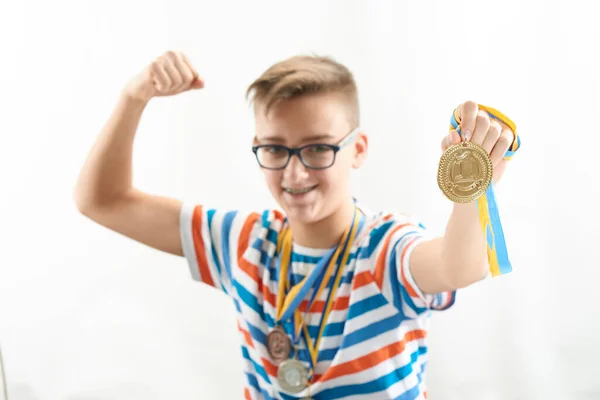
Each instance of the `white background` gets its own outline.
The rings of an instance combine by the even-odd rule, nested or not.
[[[370,161],[355,177],[355,196],[370,209],[386,209],[415,214],[436,233],[442,234],[451,206],[436,186],[440,139],[446,134],[451,110],[462,101],[471,100],[498,108],[516,121],[523,143],[498,188],[497,197],[514,273],[460,291],[454,309],[434,315],[428,374],[431,400],[559,399],[600,399],[600,339],[598,233],[598,120],[600,105],[600,5],[593,1],[360,1],[246,2],[185,0],[107,1],[2,1],[0,8],[0,172],[2,180],[0,203],[0,336],[11,400],[236,399],[242,396],[241,356],[232,303],[223,295],[192,281],[184,260],[160,253],[101,228],[78,214],[71,196],[79,169],[127,79],[169,48],[186,52],[206,80],[205,90],[151,102],[143,118],[135,148],[135,185],[148,191],[221,207],[269,207],[273,205],[249,147],[254,125],[244,94],[247,85],[272,63],[298,53],[330,54],[350,67],[357,77],[362,105],[362,122],[371,139]]]

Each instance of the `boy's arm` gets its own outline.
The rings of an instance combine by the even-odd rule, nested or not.
[[[481,227],[476,201],[466,204],[455,203],[443,237],[420,243],[411,254],[410,269],[416,283],[423,292],[433,294],[463,288],[484,278],[489,270],[485,237]],[[483,146],[490,156],[494,169],[493,180],[496,185],[502,177],[507,161],[503,158],[514,140],[514,134],[509,127],[490,117],[485,111],[479,109],[476,103],[469,101],[459,106],[458,113],[462,121],[462,131],[467,139]],[[452,131],[442,142],[442,150],[446,150],[450,145],[459,143],[461,139],[456,131]]]
[[[454,290],[465,287],[484,278],[489,270],[487,258],[487,252],[481,227],[477,208],[475,203],[463,204],[456,203],[447,225],[446,231],[444,236],[420,243],[412,252],[410,260],[410,269],[415,282],[424,293],[432,294]]]
[[[191,89],[199,89],[203,87],[203,83],[196,72],[182,54],[169,52],[156,60],[128,84],[121,94],[114,110],[90,152],[78,178],[74,194],[76,204],[81,213],[101,225],[154,248],[177,255],[183,255],[179,226],[181,204],[179,200],[143,193],[132,186],[132,154],[134,138],[143,112],[150,99],[156,96],[164,96],[173,95]]]

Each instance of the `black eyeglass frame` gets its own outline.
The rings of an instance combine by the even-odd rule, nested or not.
[[[312,143],[300,147],[292,148],[283,145],[273,144],[257,145],[252,147],[252,151],[255,155],[260,167],[269,170],[282,170],[286,168],[290,161],[293,155],[296,155],[301,162],[306,168],[314,170],[321,170],[329,168],[335,164],[337,153],[350,143],[360,130],[360,127],[356,127],[343,138],[339,141],[337,145],[320,143]],[[311,147],[326,147],[331,149],[334,153],[332,161],[328,166],[322,167],[313,167],[306,164],[302,157],[301,152],[303,150]],[[260,148],[271,148],[288,151],[288,156],[287,160],[283,166],[274,168],[272,167],[266,167],[262,165],[259,159],[258,152]]]

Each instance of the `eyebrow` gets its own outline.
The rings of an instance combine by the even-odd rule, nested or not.
[[[328,134],[317,134],[309,136],[303,139],[301,143],[311,142],[315,142],[325,140],[330,140],[336,138],[332,135]],[[269,142],[282,143],[286,140],[278,136],[266,136],[261,138],[256,138],[262,142]]]

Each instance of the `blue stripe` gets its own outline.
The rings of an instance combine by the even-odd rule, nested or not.
[[[351,283],[354,276],[354,269],[349,269],[343,273],[340,283],[344,283],[349,284]],[[278,278],[277,271],[276,267],[270,266],[268,268],[270,278],[272,283],[278,283]],[[292,274],[294,282],[298,282],[302,280],[305,275],[299,274]],[[329,281],[328,287],[330,288],[333,285],[334,279]]]
[[[224,216],[222,225],[221,229],[222,241],[222,254],[227,274],[230,280],[232,279],[229,244],[230,240],[231,226],[234,219],[237,213],[236,211],[229,211]],[[234,239],[237,241],[237,238]]]
[[[389,303],[387,300],[380,292],[374,295],[361,300],[351,304],[348,310],[347,321],[360,316],[366,313],[377,309]]]
[[[246,320],[246,323],[248,327],[249,332],[252,338],[259,343],[267,344],[266,343],[266,335],[258,328]]]
[[[229,294],[229,292],[225,286],[222,278],[220,261],[219,260],[216,249],[213,244],[211,247],[211,251],[213,262],[215,266],[217,275],[220,279],[219,279],[221,287],[224,292]],[[206,212],[208,229],[210,237],[212,244],[212,224],[213,218],[216,212],[216,209],[210,209]]]
[[[339,349],[339,347],[334,347],[336,348],[326,349],[320,350],[318,356],[318,362],[323,361],[329,361],[333,360]]]
[[[265,315],[263,307],[259,303],[256,297],[245,288],[238,281],[234,281],[234,285],[237,290],[238,297],[249,307],[259,314],[261,319],[265,320]]]
[[[335,336],[341,335],[344,330],[344,325],[345,321],[340,322],[331,322],[326,325],[323,334],[324,337]],[[317,325],[311,325],[307,327],[309,334],[312,339],[316,338],[320,327]]]
[[[493,181],[486,192],[487,201],[490,219],[490,222],[492,226],[495,247],[500,273],[504,274],[512,271],[512,267],[508,257],[506,245],[498,209],[493,188]]]
[[[370,339],[384,333],[397,328],[403,320],[401,314],[397,313],[392,316],[382,320],[375,322],[371,324],[344,336],[340,347],[341,349],[348,348],[356,344]]]
[[[428,310],[425,308],[417,307],[412,298],[408,293],[408,292],[405,286],[401,284],[398,285],[402,299],[407,306],[411,309],[418,315],[426,311]]]
[[[267,234],[266,236],[266,240],[270,241],[272,243],[276,246],[278,239],[278,232],[274,230],[270,229],[269,229]]]
[[[372,381],[364,383],[340,386],[322,391],[318,394],[318,398],[329,399],[334,399],[349,396],[354,396],[362,394],[368,394],[386,390],[391,386],[396,383],[403,380],[413,372],[413,365],[421,355],[426,353],[426,349],[420,346],[419,349],[410,355],[411,361],[410,363],[393,371],[386,375]],[[418,386],[421,382],[421,377],[418,376],[419,381],[417,385],[397,398],[403,400],[414,400],[420,395]]]
[[[401,241],[411,234],[418,233],[415,231],[410,231],[401,236],[395,243],[392,249],[388,263],[394,305],[398,311],[402,313],[405,318],[402,306],[402,284],[398,270],[398,249]],[[408,296],[410,301],[409,306],[414,309],[416,308],[410,296]],[[404,292],[408,295],[405,288],[404,287]]]
[[[400,289],[401,283],[398,272],[397,263],[397,244],[400,240],[399,239],[393,247],[388,264],[393,299],[393,303],[395,307],[398,311],[403,313],[402,308]]]
[[[243,358],[251,362],[252,363],[257,374],[261,376],[267,383],[271,383],[269,378],[266,372],[262,366],[257,363],[251,358],[249,353],[246,347],[242,347],[242,352]],[[262,388],[261,391],[262,393]]]
[[[370,258],[373,253],[383,238],[395,221],[392,220],[385,223],[380,226],[373,229],[369,234],[370,238],[369,241],[368,246],[363,248],[360,253],[360,259]]]
[[[275,399],[269,396],[269,395],[264,389],[260,388],[257,378],[253,375],[251,373],[245,372],[248,384],[258,392],[262,394],[263,398],[271,400]]]

